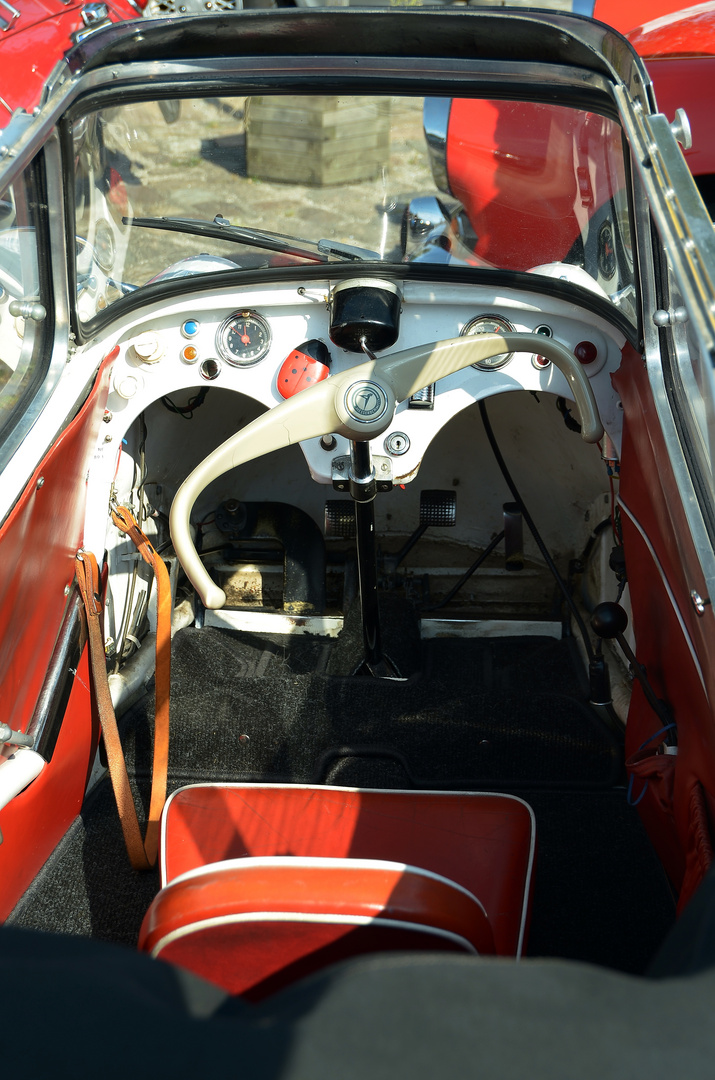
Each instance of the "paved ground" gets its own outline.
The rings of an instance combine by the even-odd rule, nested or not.
[[[114,110],[104,128],[113,161],[124,180],[133,217],[178,216],[213,220],[218,213],[233,223],[315,240],[325,237],[387,253],[398,250],[401,210],[411,193],[434,190],[422,127],[422,99],[390,99],[391,133],[389,153],[374,179],[321,186],[272,181],[246,175],[245,99],[215,99],[181,103],[180,118],[169,125],[155,103]],[[236,257],[243,249],[182,235],[133,229],[124,277],[138,285],[179,258],[204,251]]]
[[[390,99],[391,125],[390,152],[375,179],[318,186],[270,180],[259,174],[248,175],[246,147],[246,98],[182,101],[177,119],[169,123],[156,103],[129,106],[109,111],[101,128],[114,156],[112,162],[126,183],[129,205],[114,215],[117,222],[123,212],[135,217],[177,216],[211,220],[218,214],[235,224],[311,239],[329,238],[399,257],[402,213],[410,195],[435,191],[422,128],[422,99]],[[179,234],[131,229],[123,278],[140,285],[185,256],[207,252],[249,262],[247,249]],[[235,0],[152,0],[157,15],[220,9],[233,5]],[[572,0],[540,0],[539,7],[571,10]],[[342,0],[327,0],[327,6],[347,6]],[[523,0],[514,0],[509,6],[531,6]],[[420,0],[404,0],[411,6],[418,6]],[[400,6],[398,0],[391,0],[390,6]]]

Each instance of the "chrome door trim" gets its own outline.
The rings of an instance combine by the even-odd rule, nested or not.
[[[638,262],[643,271],[640,276],[643,301],[643,322],[644,360],[658,419],[666,446],[672,470],[708,595],[715,596],[715,556],[703,515],[701,511],[687,461],[673,416],[671,403],[664,378],[658,328],[652,318],[657,306],[657,299],[653,292],[654,270],[649,209],[643,190],[636,185],[634,200],[634,212],[637,230]],[[682,565],[687,566],[690,554],[686,549],[678,532],[672,531]],[[711,605],[705,618],[713,618]],[[698,583],[692,582],[690,587],[697,587]]]
[[[704,354],[715,358],[715,230],[666,117],[661,114],[648,115],[639,103],[631,100],[622,87],[617,87],[616,92],[625,132],[632,149],[634,166],[643,186],[670,265],[685,299]]]
[[[65,255],[65,229],[63,207],[63,189],[59,140],[55,132],[45,144],[48,209],[48,221],[50,236],[50,261],[54,299],[54,337],[52,342],[50,359],[44,379],[21,418],[0,445],[0,474],[8,469],[29,478],[40,459],[29,461],[24,444],[30,431],[35,426],[67,365],[69,338],[69,315],[67,303],[67,271]],[[45,449],[51,445],[58,432],[54,430],[48,430]],[[27,462],[25,467],[20,467],[21,459]],[[0,501],[0,515],[4,515]]]
[[[64,717],[64,711],[58,713],[64,698],[65,708],[76,672],[68,666],[79,649],[82,624],[81,615],[82,603],[78,588],[75,584],[71,590],[59,632],[35,709],[27,729],[27,734],[33,737],[35,749],[47,760],[51,759],[53,747]]]

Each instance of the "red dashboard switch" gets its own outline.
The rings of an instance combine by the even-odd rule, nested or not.
[[[277,389],[281,396],[287,399],[328,376],[331,359],[327,346],[319,339],[312,339],[300,345],[290,353],[281,366],[277,378]]]

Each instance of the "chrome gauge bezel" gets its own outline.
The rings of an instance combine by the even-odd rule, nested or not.
[[[468,336],[483,333],[496,332],[515,333],[515,327],[500,315],[487,313],[483,313],[473,318],[467,322],[460,332],[460,336]],[[473,368],[486,371],[497,370],[509,363],[513,356],[514,352],[508,352],[471,364]],[[474,327],[490,324],[490,328],[482,330],[475,330]],[[500,330],[494,331],[491,327],[496,324]]]
[[[253,310],[239,309],[227,317],[218,328],[216,336],[216,348],[219,354],[229,365],[241,368],[254,366],[263,360],[270,350],[272,337],[270,327],[266,319]],[[262,339],[255,352],[251,351],[249,355],[242,359],[228,344],[230,334],[236,320],[242,320],[249,321],[261,330]]]

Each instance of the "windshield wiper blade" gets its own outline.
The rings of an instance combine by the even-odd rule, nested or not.
[[[320,263],[327,263],[331,257],[339,261],[353,261],[380,260],[380,253],[330,240],[322,239],[316,242],[251,228],[233,225],[219,214],[213,221],[168,217],[133,218],[123,217],[123,223],[130,226],[180,232],[262,248]]]

